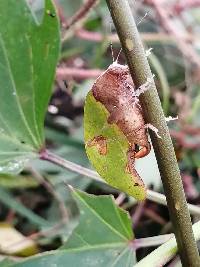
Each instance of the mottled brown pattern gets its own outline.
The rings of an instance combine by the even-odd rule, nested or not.
[[[94,96],[96,100],[102,103],[106,108],[109,111],[110,115],[108,119],[108,123],[112,124],[113,123],[117,124],[117,125],[127,138],[130,146],[129,152],[131,150],[136,153],[135,148],[135,144],[142,148],[145,148],[144,153],[140,153],[141,157],[146,156],[150,151],[150,144],[149,144],[144,121],[138,97],[134,96],[134,92],[135,88],[130,75],[128,67],[115,63],[113,63],[96,81],[93,86],[92,91]]]
[[[101,135],[99,136],[97,136],[92,139],[93,140],[88,141],[86,145],[89,147],[96,146],[97,149],[100,155],[106,155],[107,153],[107,145],[106,138]]]
[[[135,152],[133,148],[131,146],[127,152],[127,156],[128,162],[126,168],[126,172],[130,173],[133,177],[137,178],[137,183],[134,184],[134,186],[140,186],[144,187],[144,183],[142,179],[140,177],[135,168]]]

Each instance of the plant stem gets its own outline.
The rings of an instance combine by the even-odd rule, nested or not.
[[[135,267],[145,267],[143,266],[154,267],[163,266],[168,262],[176,255],[177,251],[177,246],[175,237],[173,237],[171,238],[148,255],[143,259],[136,264]],[[193,225],[193,228],[195,239],[197,242],[200,238],[200,221]],[[192,265],[187,265],[187,267],[194,266]],[[142,242],[142,240],[138,239],[139,242]]]
[[[167,205],[166,197],[162,194],[151,190],[147,190],[147,199],[160,204],[163,205]],[[186,204],[188,205],[189,212],[190,210],[191,215],[195,215],[199,216],[200,207],[190,204]]]
[[[48,161],[53,163],[63,168],[80,174],[91,178],[96,181],[104,183],[106,182],[99,176],[97,172],[81,166],[77,164],[64,159],[47,150],[44,150],[40,152],[40,159]],[[147,190],[147,199],[160,204],[166,206],[166,197],[162,194],[151,190]],[[191,214],[199,217],[200,215],[200,207],[191,204],[187,204]],[[133,199],[135,204],[135,198],[134,200],[131,196],[131,199]]]
[[[75,36],[83,40],[87,40],[93,42],[101,42],[105,40],[109,40],[113,43],[119,43],[119,39],[118,35],[114,33],[115,34],[106,35],[99,32],[89,31],[86,30],[82,28],[79,29],[74,32]],[[155,43],[159,42],[173,44],[171,45],[178,43],[178,40],[168,34],[161,32],[163,33],[143,32],[145,33],[141,33],[141,37],[144,42],[149,43]],[[198,41],[199,40],[198,36],[195,36],[191,34],[187,34],[183,35],[183,37],[184,40],[190,42]]]
[[[84,79],[95,78],[95,79],[103,73],[103,70],[97,69],[92,69],[90,70],[86,69],[72,68],[64,67],[60,67],[62,68],[57,68],[56,74],[56,78],[61,80],[66,79],[70,77],[71,79],[72,77],[75,78]]]
[[[193,234],[191,221],[184,192],[179,169],[173,147],[169,132],[156,88],[153,82],[151,89],[145,92],[140,98],[146,121],[153,124],[158,130],[162,138],[158,138],[155,134],[150,133],[156,156],[159,168],[168,205],[169,212],[177,242],[178,247],[183,267],[195,267],[200,266],[199,256],[197,246]],[[123,50],[126,56],[127,60],[134,83],[137,88],[146,82],[152,75],[145,53],[130,7],[127,0],[107,0],[108,6],[119,36]]]
[[[94,171],[81,166],[77,164],[64,159],[47,150],[44,150],[40,152],[40,159],[46,160],[64,168],[83,175],[88,177],[92,178],[97,181],[101,181],[101,179],[99,175]]]
[[[161,245],[169,240],[175,236],[172,234],[167,234],[165,235],[160,235],[151,237],[143,238],[136,239],[136,237],[132,242],[132,244],[131,244],[135,251],[136,250],[140,248],[143,248],[148,247],[157,246]]]
[[[65,26],[66,29],[68,29],[76,23],[81,20],[85,18],[85,15],[86,17],[88,13],[92,8],[96,4],[97,0],[87,0],[81,7],[67,22]]]

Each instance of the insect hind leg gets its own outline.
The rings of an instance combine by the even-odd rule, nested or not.
[[[163,138],[159,135],[158,131],[159,133],[159,131],[156,127],[149,123],[148,123],[143,126],[147,129],[150,129],[156,134],[158,138]]]
[[[138,88],[135,90],[134,95],[135,97],[139,97],[141,94],[150,89],[152,84],[154,81],[154,76],[155,76],[153,73],[152,77],[146,79],[148,80]]]

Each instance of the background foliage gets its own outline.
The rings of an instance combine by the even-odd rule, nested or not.
[[[136,249],[133,236],[141,238],[171,233],[172,230],[166,207],[159,205],[154,201],[137,202],[126,195],[106,185],[76,173],[64,170],[50,163],[35,159],[27,163],[25,169],[17,175],[0,173],[0,218],[3,223],[0,228],[16,229],[22,236],[12,235],[13,244],[5,244],[5,238],[0,234],[1,266],[33,266],[52,263],[60,265],[67,261],[73,266],[77,266],[74,258],[83,266],[98,266],[121,266],[125,263],[130,266],[150,252],[154,247]],[[146,49],[153,48],[149,60],[153,71],[156,75],[156,82],[166,116],[179,116],[179,121],[169,123],[170,130],[179,164],[188,201],[199,205],[200,182],[199,178],[200,154],[200,122],[199,67],[190,55],[194,53],[198,61],[199,53],[199,8],[178,4],[173,0],[165,6],[165,13],[170,14],[167,19],[173,26],[174,31],[170,32],[169,26],[150,1],[141,1],[134,4],[130,1]],[[83,1],[56,0],[56,4],[61,22],[61,51],[51,97],[45,119],[45,135],[47,148],[66,159],[89,168],[90,164],[85,153],[83,138],[83,106],[85,97],[96,77],[113,62],[110,47],[110,36],[113,41],[114,57],[118,54],[120,47],[105,1],[101,1],[91,9],[89,13],[66,30],[69,19],[83,5]],[[54,66],[58,56],[59,37],[50,25],[57,22],[50,1],[46,1],[51,14],[44,12],[45,19],[39,31],[36,21],[26,15],[21,23],[0,37],[1,71],[0,77],[1,95],[0,116],[5,115],[10,124],[7,128],[1,120],[0,139],[0,160],[5,158],[5,153],[18,148],[23,157],[35,157],[35,152],[42,147],[43,133],[42,122],[50,92]],[[162,186],[153,150],[150,155],[136,162],[136,168],[150,189],[162,192]],[[19,101],[27,105],[22,105],[25,117],[29,119],[28,124],[24,125],[13,94],[10,74],[7,70],[4,47],[8,50],[13,72],[17,80],[23,72],[23,79],[19,81]],[[1,33],[6,22],[12,24],[12,12],[29,12],[14,1],[1,1],[0,7]],[[40,104],[35,103],[42,117],[38,119],[30,118],[32,103],[24,101],[27,93],[26,89],[34,84],[35,89],[40,91],[42,82],[42,94],[38,94]],[[45,255],[42,262],[38,256],[22,263],[13,263],[13,260],[18,262],[23,257],[54,249],[59,249]],[[42,22],[43,0],[32,1],[32,7],[37,15],[38,22]],[[37,48],[38,42],[46,38],[50,45],[49,56],[45,62],[45,48],[40,54]],[[66,183],[80,190],[97,195],[114,194],[116,206],[112,197],[95,197],[79,191],[68,190]],[[26,52],[27,58],[24,58],[24,49],[29,50],[32,44],[34,61],[31,62],[30,54]],[[10,2],[10,20],[2,13]],[[33,40],[22,40],[26,34],[32,36]],[[121,64],[126,63],[122,52],[119,59]],[[24,245],[25,235],[33,241]],[[36,137],[36,143],[30,135],[29,127]],[[40,37],[34,38],[36,27]],[[10,259],[4,259],[7,254],[13,255]],[[10,248],[17,244],[16,251]],[[23,132],[15,131],[18,126]],[[171,263],[176,266],[177,258]],[[189,45],[183,48],[182,42]],[[12,159],[7,157],[5,164]],[[128,214],[117,207],[122,207]],[[13,161],[16,155],[11,154]],[[20,43],[27,44],[23,47]],[[27,65],[33,68],[27,69]]]

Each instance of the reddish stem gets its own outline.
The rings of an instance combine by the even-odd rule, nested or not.
[[[78,78],[82,79],[95,78],[99,77],[103,72],[103,70],[97,69],[90,69],[92,70],[85,69],[73,68],[66,67],[62,68],[58,68],[56,72],[56,78],[62,80],[66,79],[67,78]]]
[[[196,7],[200,7],[200,0],[183,0],[181,1],[180,1],[174,5],[174,9],[178,14],[182,12],[187,9],[195,8]]]
[[[106,35],[99,32],[89,31],[86,30],[82,28],[80,29],[78,29],[75,33],[75,35],[81,39],[90,41],[95,42],[100,42],[106,39],[107,39],[113,43],[119,43],[119,39],[117,34],[112,34]],[[141,35],[142,39],[146,42],[165,41],[175,41],[176,43],[177,39],[173,36],[169,36],[169,34],[163,33],[155,33],[152,32],[148,33],[141,33]],[[196,37],[190,34],[186,34],[182,36],[185,41],[194,41]]]
[[[166,6],[158,0],[152,0],[147,3],[149,3],[153,6],[158,15],[163,26],[166,31],[173,36],[178,40],[179,47],[184,56],[198,67],[199,70],[200,68],[200,58],[196,51],[194,49],[191,44],[189,44],[184,40],[184,36],[182,34],[176,27],[173,23],[170,17],[170,15],[166,8]]]
[[[66,25],[62,25],[67,29],[68,29],[73,25],[85,17],[91,9],[96,4],[97,0],[87,0],[75,14],[70,18],[69,19],[65,24]]]

